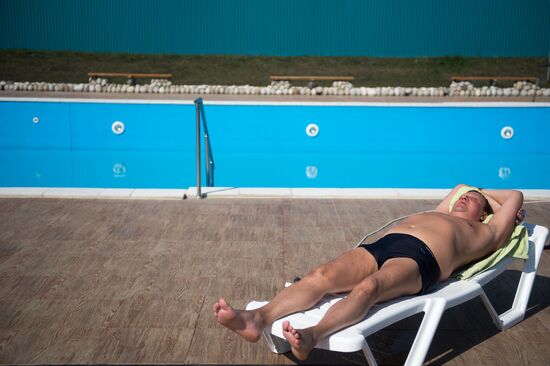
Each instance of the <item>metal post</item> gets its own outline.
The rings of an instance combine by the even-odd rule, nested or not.
[[[201,187],[201,175],[200,158],[201,154],[200,133],[201,129],[200,122],[200,104],[202,100],[199,98],[195,100],[196,112],[196,158],[197,180],[197,198],[200,199],[202,198]]]
[[[209,139],[208,134],[205,133],[204,137],[205,139],[205,165],[207,180],[207,184],[209,187],[211,183],[210,181],[210,177],[211,169],[210,165],[209,146]]]

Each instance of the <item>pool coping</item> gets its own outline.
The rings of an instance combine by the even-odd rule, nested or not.
[[[202,187],[201,192],[203,198],[288,198],[311,199],[441,199],[448,193],[449,189],[385,188],[266,188],[232,187]],[[180,200],[197,198],[197,187],[190,187],[186,189],[141,189],[119,188],[83,188],[31,187],[0,187],[0,198],[11,198],[15,197],[32,198],[67,198],[90,199],[129,199]],[[526,189],[520,189],[523,193],[526,200],[550,200],[550,190]]]
[[[78,198],[85,199],[85,198],[96,199],[181,199],[186,197],[186,189],[143,189],[121,188],[85,188],[63,187],[0,187],[0,197],[12,197],[57,198]]]

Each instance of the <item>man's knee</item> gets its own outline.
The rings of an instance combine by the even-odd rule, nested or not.
[[[305,279],[307,279],[316,284],[321,285],[329,285],[333,283],[335,278],[335,274],[331,266],[327,264],[323,264],[314,268],[314,269],[309,272]]]
[[[381,286],[379,280],[374,276],[369,276],[363,280],[353,288],[351,294],[365,301],[368,301],[372,299],[376,300],[379,295],[381,290]]]

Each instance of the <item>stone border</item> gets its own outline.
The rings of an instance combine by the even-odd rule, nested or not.
[[[526,81],[517,81],[512,88],[502,88],[495,86],[476,87],[470,82],[452,82],[449,87],[354,87],[352,83],[343,81],[334,81],[330,87],[324,87],[312,85],[306,86],[294,86],[288,81],[274,81],[268,86],[234,85],[174,85],[168,80],[153,79],[150,84],[135,85],[110,83],[107,79],[102,78],[90,79],[88,83],[60,83],[0,81],[0,91],[51,92],[72,92],[98,94],[108,93],[137,95],[142,94],[159,94],[163,95],[176,94],[228,95],[295,96],[338,96],[361,97],[468,97],[491,98],[535,97],[550,97],[550,88],[541,88],[537,85]]]

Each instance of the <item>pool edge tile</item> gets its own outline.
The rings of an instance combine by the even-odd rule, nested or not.
[[[135,190],[136,189],[118,188],[106,188],[100,193],[99,198],[106,199],[114,199],[118,198],[125,199],[129,199]]]
[[[292,192],[291,188],[240,188],[240,196],[269,197],[287,197],[291,196]]]
[[[99,197],[104,188],[49,188],[41,195],[44,197],[59,197],[64,198],[62,197],[71,198],[95,198]]]
[[[34,187],[0,187],[0,197],[40,197],[50,188]]]
[[[186,196],[186,189],[134,189],[129,197],[129,198],[134,199],[181,199],[183,200]]]
[[[201,187],[201,193],[203,198],[208,197],[213,197],[211,198],[220,197],[239,197],[241,188],[231,187]],[[197,198],[197,187],[189,187],[187,190],[187,198]]]
[[[524,199],[529,200],[535,200],[539,199],[546,200],[550,199],[550,190],[546,190],[528,189],[520,189],[521,191],[524,195]]]
[[[451,189],[362,188],[255,188],[249,187],[245,188],[229,187],[203,187],[201,191],[204,197],[217,198],[292,198],[315,199],[442,199]],[[0,198],[7,198],[11,197],[60,198],[107,199],[174,199],[196,198],[197,187],[190,187],[186,189],[141,189],[119,188],[96,188],[30,187],[0,187]],[[550,201],[550,190],[538,189],[520,189],[523,193],[526,202],[538,200]]]

